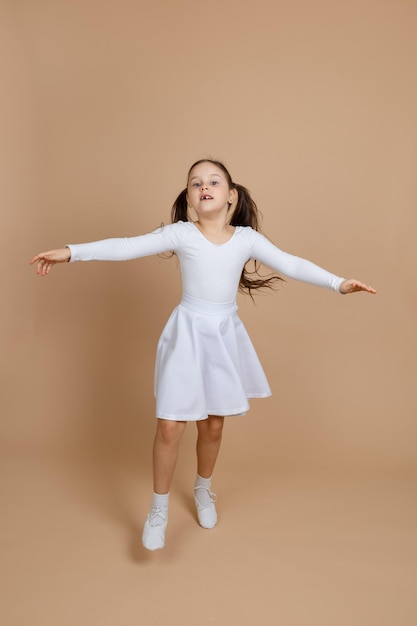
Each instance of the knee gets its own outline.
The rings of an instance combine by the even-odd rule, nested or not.
[[[157,427],[156,439],[165,445],[169,445],[178,443],[182,436],[187,422],[183,422],[159,419]]]
[[[218,417],[220,418],[214,417],[216,418],[209,418],[203,422],[199,422],[199,435],[205,439],[214,442],[216,442],[220,440],[222,436],[224,418]]]

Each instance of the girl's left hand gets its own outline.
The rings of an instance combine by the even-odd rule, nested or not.
[[[354,279],[347,279],[349,280],[344,280],[341,284],[339,288],[340,293],[344,294],[355,293],[353,292],[364,291],[372,294],[376,294],[378,292],[374,288]]]

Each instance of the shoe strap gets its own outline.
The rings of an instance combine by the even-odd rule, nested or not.
[[[197,491],[198,489],[202,489],[208,492],[212,502],[216,502],[217,498],[217,494],[216,494],[210,490],[210,489],[203,486],[195,486],[193,491]]]
[[[166,521],[167,517],[167,511],[158,507],[152,507],[149,514],[149,522],[153,520],[155,517],[159,517],[163,520]]]

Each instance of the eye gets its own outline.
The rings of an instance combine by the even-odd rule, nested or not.
[[[211,182],[211,185],[215,186],[219,184],[219,183],[220,182],[215,180]]]
[[[192,187],[199,187],[200,183],[198,182],[194,182],[192,185]]]

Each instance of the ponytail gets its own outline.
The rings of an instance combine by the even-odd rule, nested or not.
[[[188,214],[187,191],[186,187],[177,197],[172,207],[171,212],[171,222],[174,223],[180,221],[188,221]]]
[[[250,195],[249,190],[245,187],[236,183],[232,183],[238,194],[238,199],[237,204],[232,216],[230,223],[233,226],[250,226],[255,230],[259,230],[259,217],[260,213],[254,201]]]

